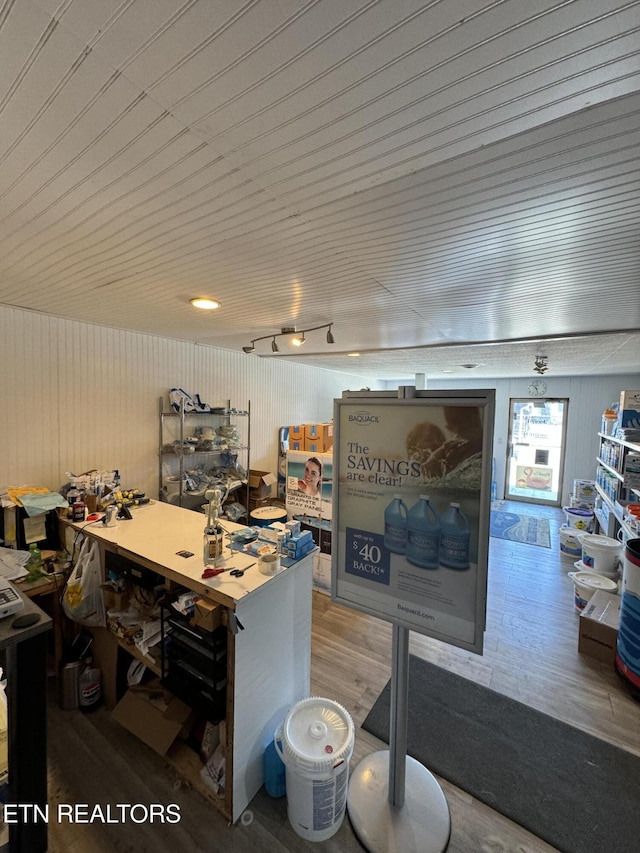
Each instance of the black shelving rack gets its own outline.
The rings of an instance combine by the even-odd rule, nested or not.
[[[223,625],[210,632],[190,623],[190,619],[176,610],[172,605],[180,593],[174,591],[163,598],[161,609],[161,680],[164,687],[213,723],[224,719],[226,710],[227,661],[227,628]]]

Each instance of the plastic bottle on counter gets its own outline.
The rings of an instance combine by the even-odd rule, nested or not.
[[[452,502],[448,510],[440,518],[441,530],[441,538],[440,561],[442,565],[459,570],[469,569],[469,552],[470,532],[468,518],[461,509],[459,503]]]
[[[412,506],[407,515],[407,535],[406,558],[412,564],[422,568],[435,569],[439,567],[440,542],[441,532],[440,523],[436,512],[430,503],[429,496],[421,495],[417,503]]]
[[[76,500],[80,498],[81,496],[80,492],[77,487],[75,482],[72,482],[70,488],[67,492],[66,497],[68,503],[71,508]]]
[[[79,495],[71,506],[72,522],[81,522],[85,520],[85,516],[86,506],[84,502]]]
[[[400,495],[394,495],[393,499],[384,511],[384,542],[385,546],[389,551],[400,554],[404,554],[406,549],[407,515],[407,508]]]
[[[32,581],[40,577],[44,574],[43,569],[41,552],[36,542],[29,545],[29,556],[25,566],[28,573],[26,579],[28,581]]]

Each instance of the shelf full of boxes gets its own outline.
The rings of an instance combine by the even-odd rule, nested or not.
[[[594,509],[595,516],[602,531],[606,536],[620,538],[623,543],[640,535],[640,519],[634,512],[640,500],[640,391],[622,391],[619,406],[612,409],[616,416],[615,420],[610,416],[603,416],[602,430],[598,433],[599,439],[595,486],[597,496]]]

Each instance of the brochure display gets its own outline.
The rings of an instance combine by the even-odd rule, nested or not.
[[[334,402],[333,519],[332,599],[393,623],[393,638],[389,750],[375,752],[361,761],[351,777],[347,802],[351,821],[363,845],[373,853],[398,849],[410,853],[443,853],[449,841],[450,819],[446,799],[436,779],[422,764],[407,756],[408,636],[411,629],[481,655],[485,625],[494,406],[494,390],[421,391],[403,386],[396,392],[348,392]]]

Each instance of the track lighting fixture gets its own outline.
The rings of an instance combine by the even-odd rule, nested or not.
[[[547,372],[548,368],[547,359],[549,358],[545,355],[537,355],[534,364],[534,372],[542,375]]]
[[[282,327],[280,332],[270,334],[253,339],[249,345],[242,347],[243,352],[248,354],[254,352],[256,343],[271,338],[271,352],[276,353],[281,351],[275,338],[282,337],[290,337],[290,342],[293,346],[300,347],[306,342],[306,333],[313,332],[322,329],[327,329],[326,340],[327,344],[334,344],[335,340],[332,331],[332,323],[304,329],[298,330],[294,327]]]

